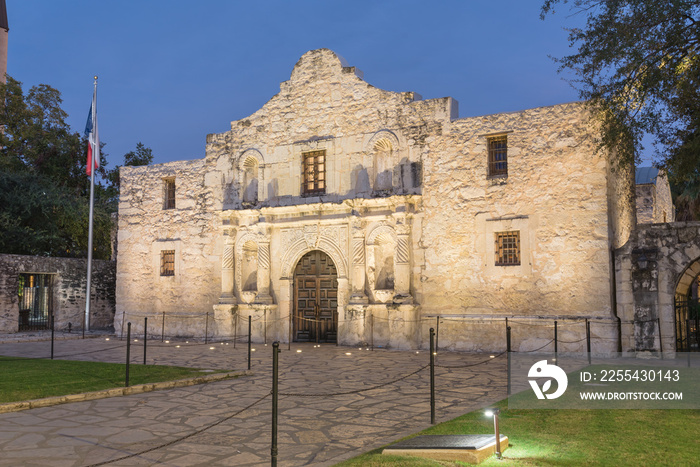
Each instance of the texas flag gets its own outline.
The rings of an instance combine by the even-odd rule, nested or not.
[[[88,139],[87,164],[86,172],[89,177],[92,173],[93,162],[95,168],[99,168],[100,154],[100,149],[96,110],[96,89],[95,89],[92,102],[85,129],[85,135]]]

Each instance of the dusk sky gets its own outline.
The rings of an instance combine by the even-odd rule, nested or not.
[[[109,168],[123,163],[123,156],[140,142],[153,149],[156,163],[204,157],[206,134],[228,131],[231,121],[241,119],[256,111],[279,91],[279,83],[289,79],[294,64],[308,49],[329,48],[363,71],[365,81],[377,87],[395,92],[416,91],[425,99],[451,96],[459,101],[460,118],[518,110],[579,100],[576,92],[557,71],[557,65],[551,58],[569,53],[566,28],[580,25],[584,18],[571,15],[566,7],[543,21],[539,18],[541,1],[526,0],[452,1],[329,1],[121,0],[7,0],[9,27],[8,74],[23,83],[25,92],[33,85],[46,83],[60,90],[72,130],[83,132],[92,96],[93,76],[98,75],[98,109],[100,138],[105,144]]]

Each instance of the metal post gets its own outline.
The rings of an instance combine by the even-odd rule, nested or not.
[[[147,334],[148,336],[147,327],[147,317],[144,317],[144,337],[143,358],[143,364],[146,365],[147,357]]]
[[[271,466],[273,467],[277,466],[277,460],[278,450],[277,445],[278,423],[278,366],[279,342],[275,341],[273,345],[272,394],[272,427],[271,450]]]
[[[131,331],[131,324],[130,321],[127,325],[127,335],[126,358],[126,370],[125,383],[125,387],[129,387],[129,374],[130,352],[130,347],[131,341],[130,337]]]
[[[291,351],[292,333],[293,333],[292,328],[292,322],[293,316],[290,312],[289,318],[288,335],[288,350]]]
[[[370,338],[371,344],[371,349],[373,352],[374,348],[374,317],[372,313],[370,316],[370,322],[371,340]]]
[[[440,318],[439,316],[436,316],[436,324],[435,343],[435,350],[436,354],[438,350],[439,334],[439,330]]]
[[[252,369],[251,368],[251,338],[252,322],[251,315],[249,315],[248,318],[248,370]]]
[[[121,326],[120,335],[120,340],[123,340],[124,330],[125,315],[125,311],[123,311],[122,314]],[[69,330],[70,328],[70,322],[69,324]]]
[[[234,349],[236,349],[237,334],[238,328],[238,322],[239,314],[237,309],[234,319]]]
[[[588,362],[589,366],[591,363],[591,338],[590,327],[590,323],[587,318],[585,322],[586,328],[587,352]]]
[[[501,445],[500,441],[499,420],[499,414],[500,410],[495,408],[494,413],[494,426],[496,442],[496,457],[500,460],[502,457]]]
[[[506,329],[507,359],[507,394],[510,395],[511,393],[511,327],[507,325]]]
[[[558,363],[558,325],[557,320],[554,320],[554,357],[555,363]]]
[[[208,320],[209,312],[206,312],[205,319],[205,344],[209,343],[208,342]]]
[[[690,341],[691,327],[690,323],[691,321],[692,320],[688,319],[686,321],[686,352],[690,353],[691,349]]]
[[[266,322],[267,324],[266,315],[266,309],[264,309],[263,312],[263,323],[264,339],[264,343],[266,346],[267,342],[267,327]]]
[[[656,319],[657,323],[657,327],[659,339],[659,348],[661,356],[663,356],[663,348],[662,341],[661,330],[660,319],[658,318]]]
[[[161,338],[161,342],[164,342],[164,334],[165,316],[165,312],[163,312],[162,315],[162,327]]]
[[[52,312],[51,317],[51,358],[53,361],[54,357],[54,315]]]
[[[72,324],[70,321],[68,324],[68,333],[70,334],[72,331]]]
[[[435,332],[433,328],[430,328],[430,398],[431,420],[431,424],[435,425],[435,383],[434,366],[435,348],[434,344],[435,338]]]

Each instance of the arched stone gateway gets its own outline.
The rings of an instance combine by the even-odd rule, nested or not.
[[[622,351],[660,350],[664,353],[678,351],[697,351],[699,338],[697,302],[697,285],[700,274],[700,222],[677,222],[666,224],[652,224],[639,226],[627,244],[616,252],[617,311],[621,322]]]
[[[331,258],[321,250],[313,250],[304,255],[298,262],[294,271],[293,330],[293,340],[299,342],[337,342],[338,320],[338,280],[336,268]]]
[[[700,257],[688,266],[681,275],[676,287],[674,301],[676,336],[676,349],[679,351],[698,351],[700,342],[700,304],[698,300],[698,287],[700,275]]]

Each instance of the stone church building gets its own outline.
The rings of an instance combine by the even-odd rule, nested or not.
[[[519,324],[515,347],[525,351],[551,339],[551,322],[560,320],[560,338],[573,343],[568,350],[583,350],[584,319],[593,321],[598,345],[616,351],[619,341],[615,299],[615,250],[626,244],[635,228],[634,171],[612,166],[606,154],[596,150],[597,133],[583,103],[572,103],[479,117],[458,118],[458,103],[450,97],[424,100],[414,92],[386,92],[364,81],[362,73],[328,49],[304,53],[276,95],[251,116],[231,123],[231,131],[208,135],[204,159],[138,167],[122,167],[119,210],[116,332],[129,320],[142,333],[143,318],[148,316],[149,332],[166,335],[228,337],[246,334],[250,315],[254,340],[333,342],[356,345],[369,342],[393,348],[425,348],[429,329],[440,321],[440,346],[465,350],[498,350],[505,346],[505,317]]]

